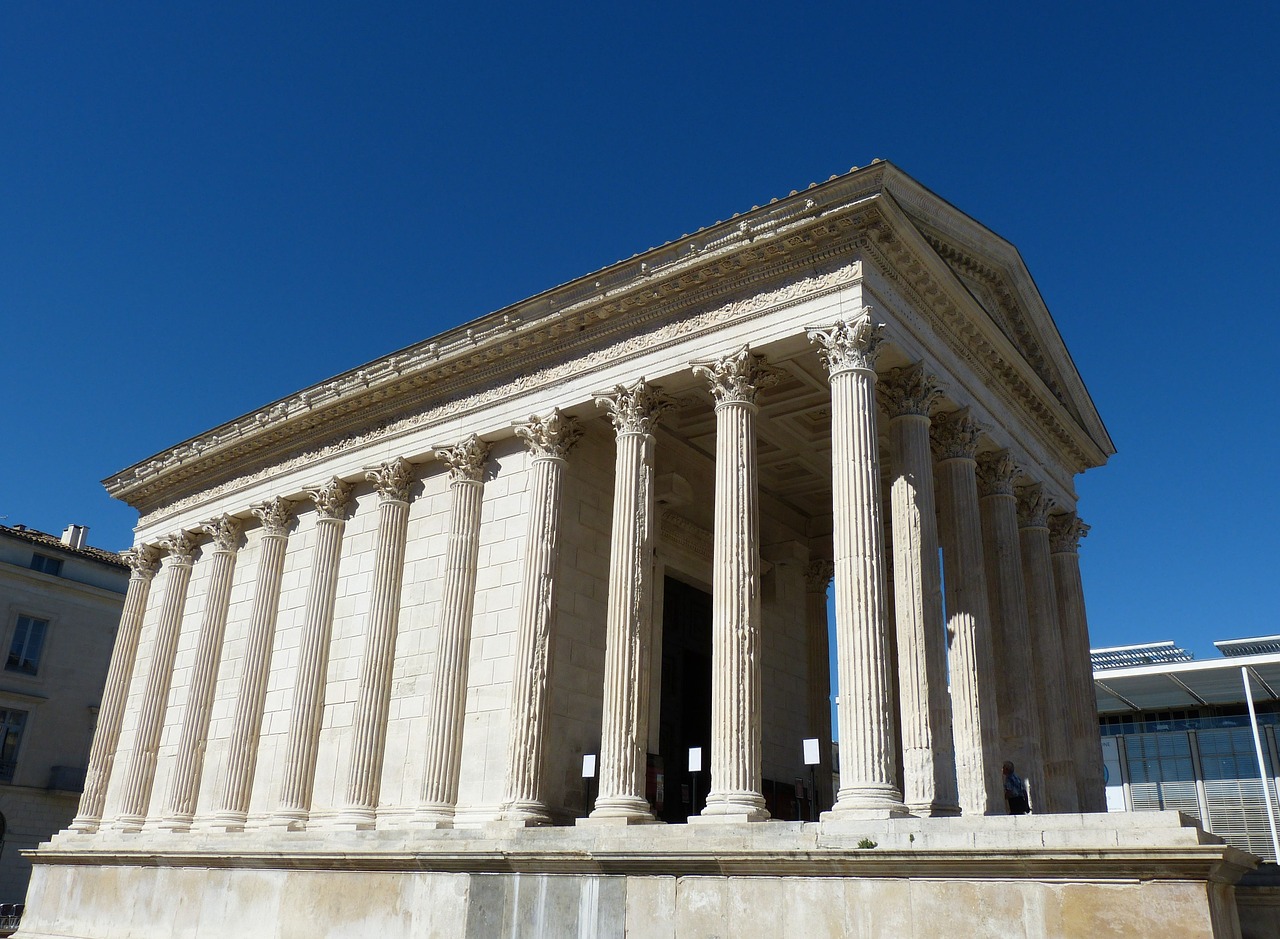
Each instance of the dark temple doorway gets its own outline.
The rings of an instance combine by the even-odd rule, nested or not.
[[[712,598],[709,593],[667,576],[664,581],[659,755],[650,777],[660,772],[663,778],[663,796],[657,817],[672,823],[684,822],[703,808],[710,781],[711,678],[712,672]],[[689,750],[693,747],[702,747],[702,772],[689,774]]]

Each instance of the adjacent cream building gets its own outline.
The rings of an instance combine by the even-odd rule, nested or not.
[[[22,902],[27,886],[31,862],[21,854],[67,826],[75,814],[84,779],[91,737],[129,576],[129,569],[116,554],[86,545],[84,526],[69,526],[61,537],[18,526],[0,526],[0,638],[5,656],[0,675],[0,902]]]
[[[1238,936],[1234,880],[1255,861],[1168,814],[1140,819],[1087,815],[1106,809],[1078,557],[1075,476],[1106,461],[1114,447],[1016,249],[888,164],[880,161],[537,296],[317,385],[161,453],[107,480],[108,491],[140,510],[130,583],[78,817],[40,853],[22,936],[486,936],[933,935],[942,914],[960,931],[1055,935],[1160,924],[1163,935]],[[820,824],[790,821],[804,738],[830,739],[826,594],[834,582],[841,781]],[[1036,816],[1002,817],[1001,761],[1012,758],[1030,780]],[[691,747],[704,750],[704,771],[687,772]],[[582,757],[594,755],[599,772],[584,783]]]

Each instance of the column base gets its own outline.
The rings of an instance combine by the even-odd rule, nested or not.
[[[141,831],[145,822],[145,816],[129,815],[127,816],[121,816],[116,819],[112,827],[121,832],[133,833]]]
[[[171,816],[160,821],[157,826],[159,829],[179,833],[189,832],[192,827],[194,816]]]
[[[623,827],[635,825],[652,825],[665,824],[650,816],[598,816],[594,815],[575,819],[575,826],[587,828],[596,827]]]
[[[499,827],[535,827],[551,825],[552,821],[549,811],[540,802],[532,801],[521,801],[509,803],[503,806],[497,819],[490,824]]]
[[[95,833],[99,830],[101,823],[101,819],[92,817],[76,817],[68,827],[68,830],[78,833],[89,834]]]
[[[626,823],[645,824],[654,822],[655,818],[647,800],[633,796],[613,796],[596,798],[594,809],[589,814],[589,820],[605,821],[619,819]],[[587,821],[579,818],[578,822]]]
[[[267,821],[267,828],[290,831],[305,831],[309,821],[309,812],[298,810],[292,811],[279,811]]]
[[[453,805],[435,804],[428,804],[417,807],[409,822],[414,828],[429,829],[450,829],[454,827],[454,809]]]
[[[912,814],[902,799],[900,791],[891,786],[882,784],[872,784],[853,788],[842,788],[837,794],[837,801],[830,811],[821,813],[820,817],[822,821],[836,821],[844,819],[864,819],[908,817]]]
[[[927,803],[915,803],[907,804],[907,808],[911,815],[922,817],[959,817],[962,813],[959,806],[934,802]]]
[[[700,816],[694,816],[704,820],[745,821],[763,821],[771,817],[765,806],[763,795],[755,792],[742,791],[740,792],[714,792],[708,795],[706,804]]]
[[[340,830],[374,830],[376,826],[376,813],[373,809],[361,808],[348,808],[341,811],[327,827]]]

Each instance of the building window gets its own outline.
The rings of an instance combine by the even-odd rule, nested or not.
[[[21,614],[17,620],[5,668],[6,670],[34,676],[38,669],[48,622]]]
[[[63,563],[61,559],[39,554],[38,553],[33,555],[30,569],[55,576],[59,576],[61,572]]]
[[[11,709],[0,709],[0,781],[11,782],[15,771],[18,752],[27,717],[27,712]]]

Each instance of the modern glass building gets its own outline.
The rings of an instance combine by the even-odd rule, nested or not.
[[[1276,862],[1277,849],[1268,812],[1277,813],[1278,769],[1277,727],[1280,723],[1280,636],[1215,642],[1222,657],[1200,661],[1171,642],[1092,650],[1092,659],[1106,773],[1108,811],[1153,811],[1175,809],[1197,818],[1203,826],[1235,846]]]

